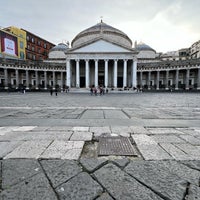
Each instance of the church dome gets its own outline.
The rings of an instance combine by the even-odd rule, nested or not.
[[[85,44],[96,39],[101,39],[99,38],[105,39],[120,45],[128,48],[132,48],[132,42],[128,36],[123,32],[109,25],[108,25],[101,20],[101,22],[79,33],[73,40],[71,44],[73,49],[74,48],[75,48]]]
[[[60,43],[59,44],[55,46],[51,49],[50,50],[48,56],[50,59],[54,59],[58,58],[63,59],[65,58],[65,52],[67,52],[69,48],[68,44]]]
[[[137,58],[148,59],[154,59],[156,56],[156,51],[148,45],[142,42],[139,42],[141,43],[135,45],[136,50],[139,52],[137,56]]]
[[[59,43],[59,44],[55,46],[51,49],[49,50],[52,51],[65,51],[70,47],[68,45],[63,43]]]
[[[155,50],[148,45],[142,42],[140,42],[140,43],[136,45],[136,50],[141,51],[152,51],[157,52]]]

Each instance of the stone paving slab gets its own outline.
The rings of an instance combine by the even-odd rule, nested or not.
[[[111,129],[112,133],[116,133],[119,134],[124,132],[127,133],[132,133],[132,129],[130,127],[126,126],[111,126]]]
[[[181,136],[179,137],[176,135],[168,135],[170,134],[166,135],[162,134],[163,135],[154,135],[150,136],[152,139],[158,143],[185,143],[187,142],[183,139],[180,138],[182,138]]]
[[[176,143],[178,144],[174,144],[183,151],[190,155],[192,159],[193,157],[194,161],[195,159],[200,160],[200,152],[199,154],[200,150],[200,146],[194,146],[190,144],[180,144]]]
[[[62,184],[66,182],[73,177],[80,173],[82,170],[81,168],[76,161],[66,160],[42,160],[40,162],[47,175],[51,182],[54,188],[55,188]]]
[[[114,159],[104,162],[97,162],[94,160],[90,162],[90,159],[77,161],[63,160],[58,159],[44,160],[26,159],[8,159],[0,161],[2,164],[2,170],[0,164],[0,179],[2,179],[3,188],[0,187],[0,199],[11,199],[15,198],[24,199],[50,199],[46,193],[50,192],[52,195],[52,199],[58,200],[59,199],[97,199],[104,200],[105,198],[118,200],[125,199],[171,199],[176,200],[189,199],[191,200],[199,198],[200,161],[183,161],[182,163],[174,161],[154,161],[130,160],[127,162],[122,162],[126,165],[117,165],[118,159]],[[43,198],[40,196],[44,190]],[[25,193],[29,191],[29,195]]]
[[[137,147],[140,152],[145,160],[163,160],[174,159],[171,156],[158,145],[137,145]]]
[[[174,145],[170,143],[160,143],[160,146],[167,152],[176,160],[193,160],[193,156],[192,158],[191,155],[187,154],[183,151],[178,148]]]
[[[157,168],[159,169],[163,169],[167,170],[170,174],[173,174],[179,177],[180,177],[180,179],[187,181],[196,185],[199,186],[200,176],[200,171],[193,169],[192,169],[187,166],[182,164],[175,161],[169,161],[171,160],[163,162],[164,161],[159,161],[157,164]]]
[[[12,129],[14,130],[12,131],[30,131],[37,127],[38,126],[21,126],[17,128]]]
[[[150,132],[148,130],[141,126],[130,126],[130,128],[134,134],[150,134]]]
[[[195,136],[195,135],[199,135],[199,132],[195,130],[195,128],[190,127],[192,128],[187,127],[189,128],[175,128],[178,130],[184,133]]]
[[[198,139],[198,138],[191,135],[180,135],[180,137],[189,143],[193,145],[199,145],[200,147],[200,139]]]
[[[42,140],[44,141],[27,141],[23,143],[6,156],[5,159],[12,158],[34,158],[36,159],[40,157],[40,156],[49,145],[50,145],[51,141],[47,140]]]
[[[108,164],[103,167],[95,172],[94,175],[103,186],[107,190],[109,194],[111,194],[114,199],[118,200],[123,199],[130,200],[134,199],[157,200],[161,200],[161,198],[154,193],[149,189],[141,184],[133,178],[128,175],[120,169],[114,165],[112,164]]]
[[[191,161],[183,161],[182,163],[193,169],[199,170],[200,172],[200,161],[198,160],[195,160]]]
[[[87,171],[91,173],[92,172],[93,172],[101,166],[107,162],[107,159],[103,158],[97,158],[99,159],[93,158],[82,158],[81,157],[80,162],[82,165]]]
[[[37,174],[42,172],[41,168],[37,160],[23,159],[7,159],[2,162],[2,173],[3,171],[2,178],[2,188],[5,189],[9,188],[13,185],[15,185]]]
[[[91,141],[93,136],[94,135],[90,132],[84,131],[85,132],[81,131],[74,131],[70,139],[72,141]]]
[[[76,126],[71,129],[74,131],[79,131],[84,132],[84,131],[88,132],[89,131],[89,127],[84,127]]]
[[[80,158],[82,151],[82,149],[71,149],[67,151],[61,158],[62,159],[77,160]]]
[[[124,114],[125,113],[120,110],[104,110],[105,118],[106,119],[112,118],[113,119],[129,119],[129,117],[128,116]]]
[[[187,200],[200,200],[200,187],[194,186],[196,185],[191,184],[188,191]]]
[[[27,179],[12,187],[5,190],[1,193],[0,194],[0,199],[16,199],[17,196],[17,199],[41,199],[56,200],[57,198],[55,193],[51,187],[47,179],[44,174],[40,173],[39,173]]]
[[[50,144],[46,150],[40,155],[40,158],[44,158],[49,159],[56,158],[65,159],[65,157],[68,157],[68,159],[77,159],[79,158],[83,148],[84,142],[82,141],[61,141],[55,140],[54,142]]]
[[[147,128],[148,131],[152,134],[185,134],[179,130],[178,130],[174,128]]]
[[[94,199],[100,195],[103,191],[103,188],[94,180],[86,173],[84,172],[82,173],[81,173],[69,180],[68,182],[61,185],[56,189],[57,193],[58,193],[61,200],[64,199],[83,200]]]
[[[159,162],[152,162],[134,161],[136,162],[131,162],[125,169],[126,172],[135,178],[139,181],[148,186],[152,190],[158,194],[160,194],[164,199],[168,199],[179,200],[183,199],[186,190],[187,182],[182,179],[178,176],[168,172],[167,168],[163,168],[159,165],[158,167]]]
[[[53,140],[58,139],[63,140],[67,140],[71,137],[72,133],[73,132],[67,131],[69,132],[65,132],[45,131],[47,132],[43,131],[39,132],[33,131],[28,131],[26,132],[11,132],[7,133],[3,136],[0,136],[0,141],[15,140],[21,140],[25,141],[30,140],[28,141],[37,140]]]
[[[104,115],[104,111],[102,110],[86,110],[82,116],[81,115],[81,119],[104,119],[105,118]]]
[[[131,135],[131,137],[132,137],[136,144],[137,145],[157,145],[157,142],[151,137],[147,135],[143,134],[139,134],[137,135]]]
[[[45,130],[50,131],[55,131],[59,132],[64,131],[72,131],[72,128],[74,127],[66,126],[52,126],[50,127],[49,127]]]
[[[22,141],[0,141],[0,158],[2,158],[6,156],[7,154],[11,152],[17,147],[23,143]]]

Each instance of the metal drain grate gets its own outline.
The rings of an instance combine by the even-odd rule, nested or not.
[[[101,137],[99,138],[98,151],[98,155],[100,156],[115,155],[132,156],[136,155],[136,152],[135,154],[134,149],[129,139],[125,137]]]

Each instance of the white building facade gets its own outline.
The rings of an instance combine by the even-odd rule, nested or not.
[[[112,88],[125,87],[137,87],[137,60],[136,56],[137,54],[136,50],[132,46],[132,42],[125,33],[106,24],[101,21],[101,22],[96,25],[89,28],[83,31],[76,36],[72,42],[72,47],[66,51],[66,75],[67,73],[66,85],[70,87],[83,88],[83,87],[88,88],[92,86],[96,87],[101,86]]]

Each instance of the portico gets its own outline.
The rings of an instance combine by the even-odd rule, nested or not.
[[[83,88],[83,87],[88,88],[94,85],[96,88],[100,85],[111,88],[111,87],[116,88],[121,87],[136,87],[136,75],[137,71],[136,67],[137,63],[136,59],[126,56],[126,59],[115,56],[109,58],[104,55],[104,57],[99,56],[93,56],[95,57],[90,56],[90,58],[82,59],[74,60],[76,59],[67,59],[66,63],[67,75],[66,85],[70,87]]]

